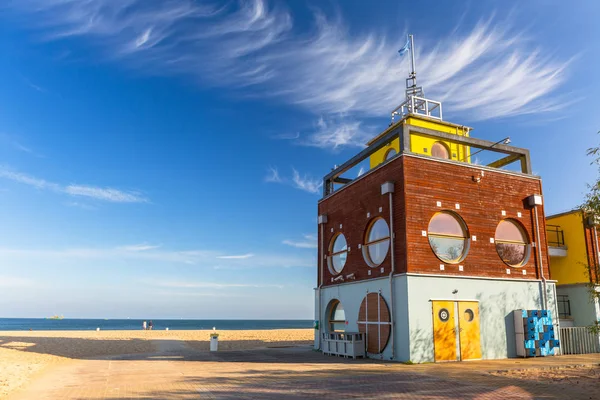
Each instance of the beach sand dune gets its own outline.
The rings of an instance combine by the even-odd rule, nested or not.
[[[11,392],[24,385],[38,373],[44,369],[68,360],[130,354],[150,353],[158,351],[161,342],[174,340],[183,342],[189,348],[198,351],[209,351],[209,336],[212,331],[207,330],[185,331],[140,331],[0,331],[0,398],[4,398]],[[269,347],[280,347],[313,344],[314,331],[310,329],[283,329],[281,330],[243,330],[219,331],[219,350],[242,350]]]

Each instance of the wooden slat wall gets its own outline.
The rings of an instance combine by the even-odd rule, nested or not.
[[[484,176],[480,176],[480,170],[466,165],[456,165],[412,157],[405,157],[405,194],[407,222],[406,231],[409,248],[407,264],[409,272],[511,278],[537,279],[537,249],[532,248],[529,262],[523,268],[512,268],[503,263],[496,251],[495,243],[490,243],[490,238],[494,238],[497,225],[503,218],[511,218],[520,222],[528,234],[530,242],[535,240],[533,211],[526,205],[526,197],[535,194],[541,194],[541,180],[495,172],[485,171]],[[450,210],[461,216],[467,225],[471,236],[476,236],[476,241],[471,241],[469,252],[465,260],[460,263],[464,270],[460,272],[457,265],[446,264],[438,259],[432,251],[427,237],[422,236],[422,231],[427,230],[430,219],[437,211]],[[542,248],[542,259],[545,277],[549,278],[548,259],[544,211],[541,206],[538,210]],[[440,271],[440,264],[444,264],[446,270]],[[473,177],[481,177],[480,182],[475,182]],[[436,206],[439,200],[443,207]],[[506,273],[507,268],[511,271],[510,275]],[[502,211],[506,211],[506,216],[502,216]],[[521,274],[525,268],[527,275]],[[461,209],[455,208],[458,203]]]
[[[381,185],[387,181],[395,181],[394,206],[394,221],[397,233],[399,228],[404,226],[403,171],[402,158],[397,158],[384,167],[362,178],[357,182],[321,202],[318,209],[319,215],[327,214],[328,222],[324,227],[324,255],[328,252],[331,240],[336,233],[340,232],[344,234],[350,250],[346,264],[341,275],[355,274],[355,280],[360,280],[386,276],[391,272],[390,252],[386,257],[383,263],[377,268],[370,268],[366,263],[363,257],[362,250],[357,246],[363,244],[366,230],[369,223],[374,217],[383,216],[389,226],[389,195],[381,195]],[[398,234],[395,243],[396,272],[406,272],[406,249],[404,241],[404,234]],[[330,273],[325,259],[324,261],[324,285],[331,285],[331,278],[337,276]],[[370,270],[372,275],[367,275]],[[366,213],[370,213],[369,219]],[[319,236],[319,247],[321,241]]]
[[[523,268],[512,268],[503,263],[496,251],[495,243],[490,243],[490,238],[494,238],[497,225],[503,218],[512,218],[520,222],[528,234],[530,241],[534,241],[533,222],[533,212],[526,204],[526,199],[529,195],[542,193],[541,181],[535,178],[488,171],[481,177],[481,170],[467,164],[457,165],[419,157],[401,156],[319,203],[318,214],[327,214],[328,222],[324,227],[324,254],[327,254],[331,238],[340,231],[344,234],[351,249],[342,275],[354,274],[354,278],[332,283],[331,279],[339,275],[330,272],[324,259],[324,286],[345,282],[371,279],[389,275],[391,268],[389,253],[379,268],[370,268],[364,260],[362,252],[358,245],[364,243],[364,237],[367,226],[374,217],[383,216],[389,224],[389,214],[388,195],[381,195],[381,185],[387,181],[395,181],[394,209],[396,273],[410,272],[415,273],[479,276],[515,279],[538,279],[537,267],[537,250],[532,247],[529,261]],[[422,232],[427,230],[429,222],[434,213],[446,209],[456,212],[465,220],[471,236],[475,235],[477,240],[471,242],[469,253],[462,263],[464,271],[460,272],[457,265],[445,264],[445,270],[440,270],[441,261],[432,252],[428,239]],[[538,207],[542,248],[542,259],[545,277],[550,277],[549,273],[544,210]],[[479,183],[473,181],[474,176],[482,178]],[[436,206],[437,200],[442,202],[442,208]],[[511,270],[511,275],[506,273],[507,268]],[[458,202],[460,209],[454,207]],[[504,209],[506,217],[501,214]]]

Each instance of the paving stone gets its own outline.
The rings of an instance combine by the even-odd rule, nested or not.
[[[16,400],[33,399],[65,400],[72,399],[105,399],[110,400],[133,399],[332,399],[521,399],[553,398],[590,399],[590,394],[568,386],[491,376],[490,371],[536,368],[555,368],[576,365],[600,364],[600,355],[568,356],[539,359],[518,359],[456,363],[409,365],[371,360],[354,360],[325,356],[308,348],[293,348],[219,352],[215,353],[194,351],[177,340],[162,344],[158,353],[97,359],[73,360],[46,372],[26,388],[12,397]]]

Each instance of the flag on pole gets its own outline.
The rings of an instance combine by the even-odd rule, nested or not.
[[[405,44],[398,52],[401,56],[405,54],[410,48],[410,41],[408,37]]]

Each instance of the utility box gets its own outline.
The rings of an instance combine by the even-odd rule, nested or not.
[[[514,320],[516,339],[516,351],[518,356],[525,357],[539,357],[555,355],[559,354],[560,343],[558,339],[558,334],[553,324],[552,316],[550,310],[514,310]]]
[[[357,332],[335,332],[327,333],[323,332],[322,336],[323,352],[324,354],[355,358],[360,357],[365,357],[366,353],[366,347],[363,333]]]

